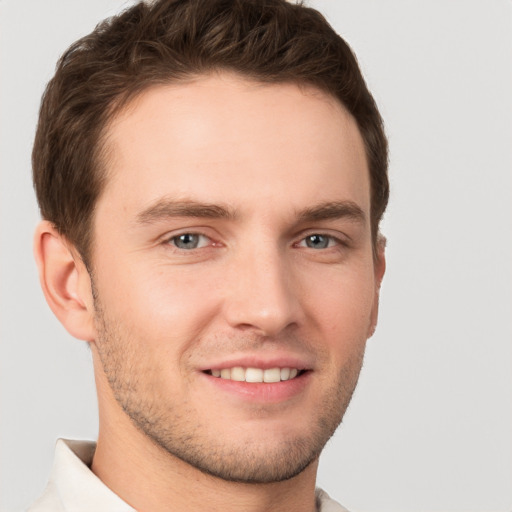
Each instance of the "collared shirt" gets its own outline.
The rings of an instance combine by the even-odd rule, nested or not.
[[[94,442],[65,440],[59,439],[56,445],[54,464],[48,484],[42,496],[29,508],[27,512],[137,512],[126,503],[103,483],[90,469],[96,445]],[[324,491],[317,489],[316,493],[317,503],[317,511],[322,512],[349,512],[328,496]]]

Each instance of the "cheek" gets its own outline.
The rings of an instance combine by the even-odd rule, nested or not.
[[[105,277],[100,295],[109,311],[110,316],[114,317],[138,341],[147,345],[153,344],[174,349],[183,349],[198,336],[203,326],[209,322],[216,310],[214,293],[211,293],[212,283],[208,283],[207,278],[196,270],[182,266],[167,267],[161,266],[144,267],[132,265],[132,270],[122,275],[114,269]]]
[[[335,271],[324,277],[324,286],[310,287],[306,296],[308,297],[310,313],[315,319],[316,326],[323,332],[326,339],[338,346],[359,345],[365,341],[371,319],[375,294],[373,272],[367,265],[363,265],[358,269],[350,269]]]

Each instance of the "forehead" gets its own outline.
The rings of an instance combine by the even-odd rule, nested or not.
[[[99,202],[118,203],[128,215],[130,209],[140,209],[161,196],[196,199],[205,202],[233,203],[236,208],[288,202],[290,207],[303,208],[305,203],[349,199],[357,202],[363,210],[369,210],[369,179],[363,142],[354,119],[336,99],[312,87],[289,84],[262,84],[228,73],[198,77],[190,82],[152,87],[141,94],[119,113],[107,130],[107,145],[109,149],[107,185]]]

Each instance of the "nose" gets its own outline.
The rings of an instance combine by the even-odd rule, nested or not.
[[[302,311],[299,293],[299,285],[294,278],[293,271],[285,255],[277,248],[260,250],[238,255],[235,260],[230,262],[228,285],[228,292],[225,297],[224,310],[226,320],[230,326],[239,329],[251,330],[255,333],[268,337],[275,337],[287,329],[292,328],[301,322]]]

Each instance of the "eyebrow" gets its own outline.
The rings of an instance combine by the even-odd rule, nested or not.
[[[170,199],[160,199],[137,215],[136,220],[137,224],[146,224],[160,221],[174,217],[188,217],[201,218],[222,219],[235,220],[238,216],[235,210],[226,206],[216,204],[202,203],[190,200],[185,200],[177,201]]]
[[[136,216],[136,223],[141,224],[148,224],[174,217],[184,217],[218,219],[236,220],[239,216],[236,210],[224,205],[197,202],[192,200],[182,200],[178,201],[166,198],[157,201],[145,209]],[[333,202],[326,202],[301,210],[297,214],[297,223],[304,223],[345,218],[365,224],[366,216],[362,208],[352,201],[335,201]]]
[[[303,223],[319,221],[325,220],[346,218],[364,224],[366,220],[366,216],[362,208],[353,201],[336,201],[332,202],[326,202],[300,211],[298,215],[298,222]]]

